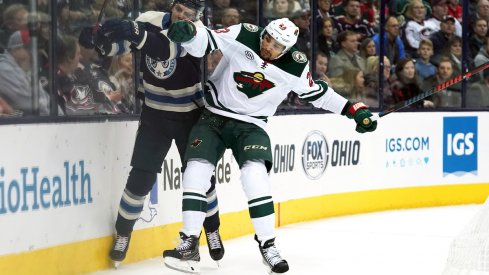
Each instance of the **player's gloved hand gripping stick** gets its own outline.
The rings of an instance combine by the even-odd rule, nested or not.
[[[409,106],[432,95],[458,83],[465,79],[467,79],[488,68],[489,68],[489,62],[481,65],[464,74],[458,75],[444,82],[437,85],[433,88],[431,90],[425,91],[416,96],[400,102],[386,109],[371,117],[364,119],[363,124],[367,125],[373,121],[375,121],[379,118]]]

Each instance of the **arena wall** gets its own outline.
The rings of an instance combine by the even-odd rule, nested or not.
[[[482,203],[489,194],[489,171],[483,167],[489,167],[489,128],[489,114],[476,112],[448,113],[395,113],[380,119],[377,132],[360,135],[354,131],[354,123],[346,118],[331,114],[284,116],[270,118],[268,131],[272,141],[274,165],[270,174],[273,187],[277,226],[329,217],[395,209],[478,203]],[[130,167],[130,158],[138,122],[103,122],[97,123],[0,125],[0,222],[2,229],[0,236],[0,274],[78,274],[111,268],[107,255],[112,241],[113,230],[119,202]],[[144,211],[136,224],[126,262],[133,262],[161,255],[162,250],[173,247],[181,224],[181,192],[182,176],[177,151],[173,146],[155,186],[148,196]],[[217,187],[221,217],[221,233],[225,239],[251,234],[253,230],[247,211],[247,202],[239,182],[239,168],[228,150],[216,167]]]

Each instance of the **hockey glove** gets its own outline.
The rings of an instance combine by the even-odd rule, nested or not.
[[[140,48],[145,40],[146,36],[146,31],[143,23],[140,22],[121,19],[110,19],[105,22],[100,29],[100,33],[106,37],[112,42],[117,42],[122,40],[126,40],[130,42],[136,46],[136,47]]]
[[[194,38],[196,34],[196,28],[194,24],[190,21],[186,20],[181,20],[183,21],[178,21],[170,25],[169,29],[168,30],[168,38],[174,42],[179,43],[187,42]]]
[[[103,36],[94,26],[88,27],[83,28],[79,36],[79,44],[87,49],[91,49],[95,48],[100,55],[104,56],[108,54],[112,49],[112,45],[107,37]]]
[[[344,108],[342,114],[346,115],[349,119],[354,119],[357,125],[355,130],[360,133],[371,132],[375,131],[377,127],[377,121],[373,121],[369,118],[373,116],[368,107],[364,103],[360,102],[354,103],[348,102]]]
[[[93,31],[94,29],[94,27],[84,27],[81,31],[79,37],[78,42],[79,40],[79,44],[85,48],[89,49],[93,49],[95,47],[94,40],[94,36],[95,36]]]

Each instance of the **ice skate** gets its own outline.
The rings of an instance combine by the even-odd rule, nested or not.
[[[122,261],[125,259],[126,255],[128,249],[131,236],[130,235],[126,236],[117,234],[115,237],[114,241],[113,246],[109,254],[110,257],[114,264],[114,267],[117,269]]]
[[[287,272],[289,269],[288,263],[280,256],[279,252],[274,243],[275,238],[270,239],[262,243],[258,239],[255,234],[255,240],[258,242],[260,251],[263,259],[263,263],[269,268],[269,274],[279,274]]]
[[[199,264],[200,260],[199,247],[199,237],[195,236],[188,236],[181,232],[180,233],[180,243],[175,249],[171,250],[165,250],[163,253],[164,262],[167,267],[175,270],[187,273],[198,274],[200,273],[200,268]]]
[[[217,264],[219,267],[219,261],[223,258],[225,250],[219,233],[219,229],[217,229],[217,230],[209,232],[206,231],[207,245],[208,245],[209,253],[211,257]]]

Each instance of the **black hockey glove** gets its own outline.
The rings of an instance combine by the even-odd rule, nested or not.
[[[174,23],[170,25],[167,36],[174,42],[179,43],[187,42],[194,38],[196,34],[196,28],[194,24],[190,21],[186,20],[182,20]]]
[[[361,102],[354,103],[348,102],[343,109],[342,114],[346,115],[349,119],[354,119],[357,125],[355,130],[360,133],[371,132],[375,131],[377,127],[377,121],[373,121],[369,118],[373,116],[371,112],[368,108],[368,106]]]
[[[110,19],[105,22],[100,29],[100,33],[108,38],[110,42],[115,42],[123,40],[126,40],[138,47],[143,43],[146,36],[146,31],[143,23],[140,22],[121,19]]]
[[[95,48],[100,55],[104,56],[108,54],[111,50],[112,46],[108,38],[102,35],[96,26],[86,27],[81,30],[79,37],[79,44],[87,49],[91,49]]]

